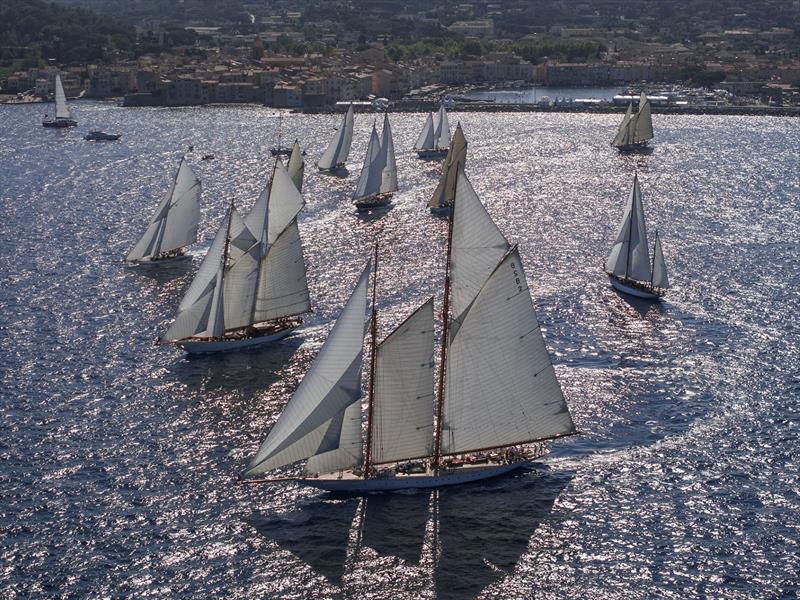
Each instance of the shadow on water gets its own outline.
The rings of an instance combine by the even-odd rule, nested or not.
[[[164,264],[135,264],[125,263],[125,269],[127,273],[153,280],[158,283],[166,283],[176,278],[185,276],[193,270],[193,263],[192,256],[186,255],[179,260],[175,260]]]
[[[346,179],[349,175],[349,170],[345,167],[322,171],[318,169],[319,174],[338,178],[342,179]]]
[[[632,308],[638,313],[640,317],[645,317],[650,313],[659,314],[663,315],[665,312],[663,302],[648,300],[629,295],[614,289],[613,291],[619,299]]]
[[[487,482],[413,493],[376,494],[361,498],[328,494],[291,512],[278,515],[254,515],[250,521],[259,533],[295,555],[336,585],[340,585],[353,557],[362,557],[361,549],[370,548],[382,557],[395,557],[410,565],[422,565],[424,556],[431,548],[438,553],[433,575],[438,598],[470,598],[513,570],[517,562],[527,549],[534,531],[548,516],[556,499],[569,482],[571,475],[562,471],[553,475],[546,466],[540,466],[533,472],[529,471]],[[433,535],[429,534],[429,520],[433,525]]]
[[[387,203],[388,204],[371,209],[367,211],[357,211],[357,218],[361,221],[366,223],[378,220],[387,214],[394,206],[394,202]]]
[[[654,154],[654,147],[649,145],[627,149],[621,150],[623,149],[618,150],[619,156],[625,157],[648,156]]]

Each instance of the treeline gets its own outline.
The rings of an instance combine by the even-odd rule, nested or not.
[[[23,62],[27,66],[34,66],[52,58],[59,64],[83,63],[93,61],[110,60],[120,53],[130,52],[135,48],[136,38],[134,28],[115,19],[84,9],[64,6],[39,0],[0,0],[0,66]]]
[[[508,42],[464,40],[441,38],[429,38],[410,44],[391,44],[387,50],[388,55],[393,61],[408,60],[438,55],[451,59],[459,58],[464,59],[477,58],[493,52],[511,52],[535,64],[540,63],[545,58],[574,61],[596,57],[607,49],[603,44],[588,40],[552,40]]]

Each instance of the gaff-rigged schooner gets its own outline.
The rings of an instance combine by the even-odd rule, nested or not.
[[[218,352],[262,345],[284,337],[301,324],[300,314],[311,310],[297,216],[305,203],[281,162],[277,158],[272,179],[245,219],[232,204],[193,281],[180,304],[175,321],[160,341],[177,345],[190,353]]]
[[[200,211],[201,183],[183,156],[172,183],[153,215],[143,236],[124,259],[129,262],[144,264],[158,264],[184,257],[183,248],[196,242]]]
[[[371,319],[368,315],[368,279],[374,266],[377,274],[378,252],[362,273],[353,292],[310,369],[243,475],[249,478],[306,459],[303,476],[243,481],[253,483],[290,480],[327,490],[358,493],[444,486],[490,478],[528,465],[545,452],[540,442],[576,433],[575,428],[544,343],[517,247],[510,245],[489,216],[461,168],[458,175],[456,201],[450,215],[443,310],[443,332],[438,378],[435,374],[433,300],[426,301],[378,345],[377,340],[377,278],[373,278]],[[366,445],[362,443],[361,373],[364,341],[368,319],[371,354],[366,421]]]
[[[64,128],[77,126],[77,122],[71,117],[71,113],[68,107],[64,90],[60,76],[60,74],[56,74],[54,84],[55,114],[53,119],[45,119],[42,123],[43,127],[58,128]]]
[[[624,117],[618,129],[618,132],[611,145],[621,150],[629,150],[641,148],[646,145],[648,141],[654,137],[650,104],[649,100],[644,92],[641,92],[637,114],[632,114],[632,104],[629,105]]]
[[[458,123],[449,148],[447,156],[442,167],[443,171],[436,189],[428,203],[431,212],[435,214],[445,214],[449,212],[455,196],[456,184],[459,169],[465,167],[467,148],[467,142],[464,136],[460,123]]]
[[[367,150],[364,163],[353,197],[353,201],[358,211],[366,211],[387,204],[394,192],[398,190],[397,177],[397,170],[391,129],[387,113],[385,113],[381,138],[378,138],[374,122]]]
[[[604,269],[609,276],[612,286],[619,291],[644,299],[657,300],[662,297],[669,286],[668,276],[660,239],[656,230],[652,262],[650,258],[640,186],[636,174],[633,185],[620,227],[611,251],[605,262]]]
[[[351,103],[336,133],[323,154],[317,163],[318,168],[322,173],[336,174],[344,169],[350,151],[352,140],[354,124],[354,111],[353,106]]]
[[[415,149],[419,158],[427,159],[442,158],[447,154],[450,143],[450,131],[448,117],[443,103],[435,117],[429,112],[422,130],[415,144]]]

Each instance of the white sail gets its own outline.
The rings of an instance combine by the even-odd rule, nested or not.
[[[434,148],[434,133],[433,118],[431,113],[428,113],[424,126],[415,144],[414,149],[417,150],[428,150]]]
[[[228,250],[224,276],[224,319],[225,329],[237,329],[250,325],[258,280],[259,263],[261,256],[261,245],[259,241],[247,226],[237,210],[233,208],[229,230]]]
[[[670,287],[667,273],[667,269],[664,257],[660,238],[657,232],[654,247],[654,252],[652,278],[652,285],[657,288],[666,289]]]
[[[499,263],[478,292],[451,338],[447,358],[446,389],[443,410],[442,452],[446,454],[516,444],[573,433],[575,429],[543,340],[518,251],[515,246]],[[461,206],[456,204],[456,217]]]
[[[338,415],[329,421],[323,439],[314,455],[309,458],[303,470],[307,473],[329,473],[358,466],[363,464],[362,444],[362,421],[361,406],[359,402],[354,402]]]
[[[155,211],[143,236],[126,257],[129,262],[151,257],[192,244],[196,241],[200,210],[201,183],[183,157],[172,184]]]
[[[298,191],[302,192],[302,186],[304,171],[304,160],[302,155],[302,151],[297,140],[295,140],[287,167],[287,171]]]
[[[367,300],[368,284],[371,267],[370,261],[361,275],[354,291],[341,313],[322,348],[283,412],[248,467],[247,475],[262,473],[330,450],[330,422],[348,407],[358,402],[361,396],[361,370],[364,338],[368,304]]]
[[[66,98],[60,75],[61,74],[56,74],[55,79],[55,119],[71,119],[71,114],[67,104]]]
[[[351,104],[343,118],[341,123],[336,133],[323,154],[317,163],[318,168],[325,170],[334,169],[338,166],[344,164],[348,158],[352,140],[354,121],[353,105]]]
[[[353,199],[365,198],[380,193],[383,168],[381,150],[381,145],[374,123],[367,148],[363,166],[357,184],[356,189],[353,195]]]
[[[466,310],[509,247],[508,242],[489,216],[464,172],[463,166],[460,166],[457,180],[452,229],[451,270],[452,274],[451,293],[451,303],[454,317],[457,321]]]
[[[377,348],[372,423],[372,462],[379,463],[429,456],[433,448],[434,378],[434,318],[433,297],[420,307],[388,336]]]
[[[251,322],[256,323],[303,313],[311,309],[301,240],[297,221],[293,220],[270,247],[263,261],[258,290]]]
[[[380,146],[382,170],[382,176],[380,188],[380,193],[386,193],[393,192],[398,190],[397,177],[397,171],[394,148],[391,129],[387,113],[385,114]]]
[[[451,135],[449,125],[448,117],[443,104],[441,105],[435,120],[434,131],[434,147],[437,149],[443,149],[448,147],[450,143],[450,139]]]
[[[466,161],[467,143],[461,127],[459,123],[453,136],[448,153],[443,165],[443,171],[438,184],[428,204],[429,208],[442,208],[450,205],[454,202],[459,165],[465,166]]]
[[[612,143],[613,146],[618,147],[627,145],[631,142],[630,131],[630,127],[632,116],[632,105],[630,102],[622,121],[619,126],[617,134]]]
[[[606,271],[618,277],[648,282],[651,278],[651,269],[641,193],[638,178],[635,174],[634,183],[618,233],[611,251],[606,260]]]
[[[643,91],[640,96],[639,107],[635,122],[633,135],[634,139],[634,143],[640,143],[652,139],[654,136],[652,124],[651,105],[649,100]]]

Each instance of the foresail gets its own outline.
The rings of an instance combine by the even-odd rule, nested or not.
[[[372,461],[376,463],[404,460],[431,455],[433,447],[434,380],[434,313],[433,298],[430,298],[388,336],[377,348],[372,429]]]
[[[573,433],[575,429],[543,340],[518,251],[515,246],[498,264],[478,293],[459,327],[451,337],[447,361],[446,388],[443,411],[442,450],[445,454],[471,450],[504,446]]]
[[[663,253],[661,241],[660,237],[656,234],[653,263],[652,281],[652,285],[657,288],[666,289],[670,287],[667,273],[667,269]]]
[[[443,166],[443,171],[438,184],[428,204],[429,208],[440,208],[451,205],[454,200],[459,166],[464,167],[466,162],[467,144],[460,123],[457,127],[449,148],[448,153]]]
[[[630,143],[629,134],[632,115],[632,105],[630,102],[622,121],[619,126],[617,134],[612,143],[613,146],[618,147],[626,145]]]
[[[414,148],[418,150],[431,149],[434,147],[434,142],[433,119],[432,114],[428,113],[424,126],[415,144]]]
[[[214,239],[201,264],[193,280],[183,298],[179,306],[179,312],[187,309],[198,301],[200,297],[206,293],[209,285],[215,279],[224,251],[227,232],[227,224],[228,220],[227,215],[218,229]]]
[[[299,192],[301,192],[304,172],[304,160],[302,155],[302,151],[297,140],[295,140],[290,158],[287,167],[287,171],[295,186]]]
[[[323,439],[314,455],[309,458],[303,470],[307,473],[329,473],[360,466],[363,462],[362,447],[363,449],[361,423],[362,419],[360,402],[356,401],[328,422]]]
[[[201,183],[187,162],[182,160],[172,191],[165,218],[166,222],[163,235],[157,252],[162,253],[189,245],[196,241],[200,212]]]
[[[317,453],[328,431],[328,423],[361,397],[361,364],[368,304],[367,299],[368,283],[372,262],[368,262],[353,292],[320,351],[283,412],[248,467],[247,474],[256,474],[311,457]]]
[[[397,180],[397,171],[393,141],[388,115],[385,115],[380,147],[381,154],[382,174],[380,190],[381,193],[387,193],[397,191],[398,187]]]
[[[258,280],[259,262],[261,255],[261,245],[259,241],[246,225],[235,207],[232,211],[228,247],[227,262],[224,277],[224,321],[226,329],[235,329],[245,327],[252,324],[252,314]]]
[[[55,100],[55,115],[56,119],[71,119],[71,114],[67,104],[66,98],[60,75],[56,73],[55,82],[55,88],[54,92]]]
[[[381,163],[381,145],[374,125],[373,125],[363,165],[353,197],[355,199],[367,197],[380,192],[383,167]]]
[[[353,108],[352,103],[346,112],[336,133],[316,165],[321,169],[334,169],[339,164],[345,163],[349,154],[352,139],[354,118]]]

